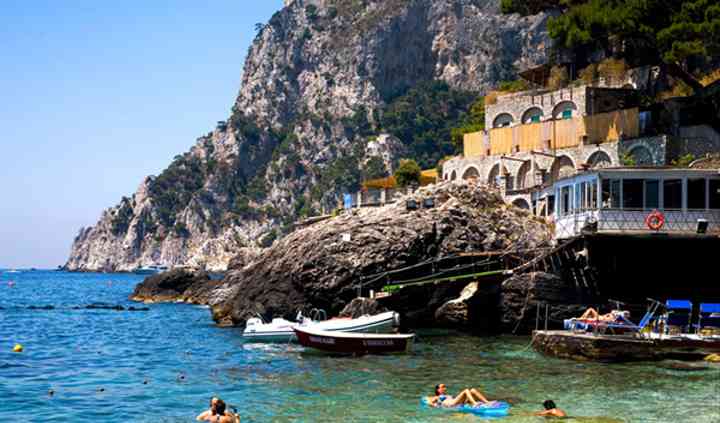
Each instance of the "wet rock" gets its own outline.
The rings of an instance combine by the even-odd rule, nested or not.
[[[104,303],[94,303],[86,306],[85,305],[85,309],[109,310],[122,311],[126,310],[123,306]]]
[[[388,309],[373,299],[363,298],[355,298],[348,304],[347,304],[339,314],[339,317],[343,317],[356,318],[365,315],[376,315],[388,311]]]
[[[207,272],[193,272],[183,269],[175,269],[170,271],[150,276],[141,283],[137,285],[129,298],[134,301],[155,302],[184,301],[193,303],[204,304],[210,291],[220,283],[219,281],[212,281]]]
[[[215,321],[225,325],[243,324],[246,319],[255,314],[292,317],[298,309],[321,308],[335,316],[357,295],[357,285],[362,279],[365,294],[371,289],[379,292],[387,281],[383,278],[367,282],[363,277],[458,253],[515,249],[526,251],[548,246],[551,238],[549,227],[524,211],[505,205],[497,190],[467,182],[443,182],[423,188],[391,205],[357,210],[296,230],[266,250],[248,266],[228,273],[220,286],[212,292],[210,301]],[[464,288],[463,284],[449,283],[435,286],[409,287],[407,291],[378,301],[384,306],[400,312],[411,321],[433,321],[436,309],[451,299],[456,298]],[[406,200],[413,199],[419,203],[430,197],[435,198],[435,208],[406,210]]]
[[[549,329],[562,328],[563,320],[581,315],[588,307],[586,303],[588,296],[582,287],[577,287],[553,274],[541,272],[531,272],[515,275],[503,282],[500,303],[502,328],[504,332],[510,332],[520,334],[527,334],[535,329],[537,312],[537,308],[541,306],[541,316],[540,325],[544,328],[545,316],[544,304],[549,304],[548,323]]]
[[[460,296],[445,303],[435,311],[435,318],[437,322],[450,326],[456,325],[466,326],[469,322],[470,310],[470,300],[476,295],[478,288],[478,282],[472,282],[465,287],[460,294]]]

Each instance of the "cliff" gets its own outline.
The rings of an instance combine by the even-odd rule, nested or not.
[[[501,80],[514,79],[515,70],[545,61],[548,42],[545,14],[526,17],[499,14],[499,1],[481,0],[291,0],[259,31],[247,55],[241,87],[229,118],[195,143],[188,152],[177,157],[165,171],[142,182],[136,193],[104,212],[95,226],[82,229],[74,241],[66,269],[120,271],[151,264],[194,266],[222,271],[239,252],[251,258],[283,234],[297,218],[335,207],[342,193],[357,189],[363,178],[386,175],[401,157],[414,157],[424,166],[433,166],[437,160],[458,150],[449,140],[449,127],[462,120],[476,97]],[[413,98],[423,98],[426,106],[415,106]]]
[[[381,207],[356,210],[293,232],[262,253],[256,260],[242,268],[232,269],[220,285],[208,296],[215,321],[223,325],[243,324],[247,317],[259,313],[269,316],[293,316],[298,309],[323,308],[331,315],[336,315],[357,296],[356,287],[363,277],[463,252],[494,252],[511,251],[527,260],[540,249],[549,247],[552,236],[547,224],[518,208],[506,205],[497,191],[473,183],[445,182],[423,188],[394,204]],[[433,319],[442,320],[442,316],[431,317],[443,304],[459,295],[468,282],[459,281],[420,287],[431,291],[404,302],[402,293],[398,294],[399,301],[390,301],[391,308],[412,319],[414,324],[431,323]],[[405,201],[412,198],[420,204],[427,198],[434,198],[435,207],[407,210]],[[369,289],[380,290],[388,280],[382,278],[364,283],[365,296]]]

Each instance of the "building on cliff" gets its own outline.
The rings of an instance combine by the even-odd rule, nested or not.
[[[563,179],[598,169],[636,166],[655,168],[654,179],[663,180],[660,168],[671,165],[681,158],[700,157],[720,151],[720,135],[712,125],[690,119],[698,106],[675,100],[666,101],[659,107],[641,107],[641,93],[632,77],[613,81],[604,80],[554,90],[541,87],[487,99],[485,106],[485,130],[464,135],[464,154],[443,163],[442,178],[446,180],[473,179],[500,186],[507,201],[542,216],[555,216],[562,205],[557,201],[554,184]],[[641,205],[649,209],[680,206],[686,208],[692,201],[689,196],[688,176],[681,178],[682,197],[678,205],[649,202]],[[709,209],[712,181],[705,179],[704,209]],[[536,79],[540,68],[519,74],[532,84]],[[611,192],[602,192],[603,187],[599,181],[596,188],[598,205]],[[623,179],[636,178],[628,173]]]

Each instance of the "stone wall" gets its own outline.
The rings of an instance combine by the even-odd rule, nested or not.
[[[498,97],[495,104],[485,104],[486,117],[485,128],[489,129],[494,127],[493,122],[500,115],[506,113],[510,114],[513,119],[513,126],[521,123],[523,115],[529,110],[533,108],[538,108],[542,110],[543,115],[541,119],[543,121],[552,119],[554,108],[558,106],[561,102],[570,101],[574,103],[577,109],[577,116],[585,116],[587,108],[585,102],[588,86],[580,86],[552,91],[542,90],[527,91],[514,94],[510,94]]]
[[[543,154],[525,152],[513,154],[510,159],[497,156],[474,157],[470,158],[456,157],[443,163],[442,179],[449,180],[476,178],[485,183],[494,183],[496,174],[502,176],[503,172],[499,172],[501,165],[507,172],[509,181],[506,186],[510,190],[528,188],[542,181],[548,182],[553,176],[567,176],[567,167],[572,167],[573,173],[585,163],[590,163],[592,167],[605,167],[621,165],[618,153],[618,143],[607,143],[596,145],[583,145],[573,148],[562,149],[554,151],[555,157]],[[536,175],[532,175],[531,159],[535,161]]]
[[[663,166],[669,164],[669,156],[668,151],[669,137],[665,135],[646,137],[620,141],[618,147],[618,152],[620,159],[620,165],[627,165],[630,163],[623,163],[623,157],[632,158],[635,166]]]
[[[501,115],[510,115],[512,119],[512,126],[524,123],[523,118],[529,110],[538,109],[542,111],[541,122],[558,118],[557,114],[565,107],[557,107],[566,102],[572,102],[575,107],[573,117],[584,116],[637,107],[639,103],[638,91],[631,89],[608,88],[583,85],[553,91],[543,90],[534,90],[500,96],[494,104],[486,104],[485,129],[495,128],[494,121]]]
[[[669,160],[675,159],[684,155],[691,154],[696,158],[702,158],[709,154],[720,152],[720,135],[710,125],[697,125],[695,126],[687,126],[679,128],[679,136],[674,138],[670,144],[669,153]]]

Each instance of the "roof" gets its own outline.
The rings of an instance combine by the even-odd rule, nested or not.
[[[577,173],[573,175],[556,180],[555,184],[596,174],[603,175],[612,175],[617,174],[617,176],[624,174],[642,174],[644,173],[652,175],[660,173],[660,174],[679,177],[683,175],[711,176],[715,175],[720,176],[720,169],[716,168],[710,169],[686,168],[682,168],[667,166],[636,166],[634,167],[613,167],[594,169]]]

